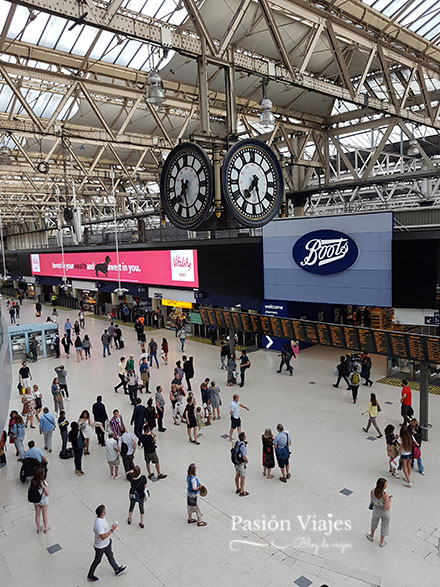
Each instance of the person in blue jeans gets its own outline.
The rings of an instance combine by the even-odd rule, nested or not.
[[[156,367],[159,368],[159,364],[157,356],[157,352],[158,346],[156,341],[152,338],[151,339],[148,345],[149,353],[149,362],[150,366],[152,366],[152,362],[154,358],[156,363]]]
[[[414,460],[416,460],[418,467],[418,471],[421,475],[425,476],[421,455],[422,433],[418,422],[416,418],[412,418],[408,427],[408,431],[413,440],[413,457],[411,461],[411,468],[414,468]]]
[[[107,357],[106,356],[106,351],[109,356],[111,355],[110,350],[110,336],[108,333],[107,329],[105,329],[104,332],[101,337],[101,341],[103,346],[103,358]]]

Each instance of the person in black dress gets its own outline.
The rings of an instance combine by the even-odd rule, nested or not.
[[[147,423],[149,428],[152,430],[156,427],[156,410],[153,404],[153,399],[149,398],[148,402],[147,400],[146,417]]]
[[[263,475],[270,479],[274,477],[271,474],[271,469],[275,467],[273,442],[274,438],[270,428],[266,428],[264,433],[262,436],[263,456],[262,457],[263,471]]]
[[[194,401],[193,397],[188,397],[186,406],[183,415],[183,417],[187,424],[187,431],[188,437],[190,442],[198,445],[200,444],[197,440],[197,418],[196,418]]]

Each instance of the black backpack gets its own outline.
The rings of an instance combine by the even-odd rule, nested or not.
[[[243,443],[239,441],[237,441],[234,446],[234,447],[230,449],[231,455],[231,460],[234,465],[239,465],[244,462],[244,460],[241,454],[241,447]]]
[[[40,503],[43,493],[35,484],[31,482],[28,491],[28,502],[36,504]]]

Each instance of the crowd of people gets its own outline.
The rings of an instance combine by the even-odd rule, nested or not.
[[[169,344],[166,338],[156,342],[154,337],[147,338],[143,321],[139,317],[134,324],[140,355],[120,354],[117,369],[118,382],[113,388],[117,394],[121,389],[130,402],[131,417],[126,421],[117,408],[108,413],[102,395],[98,395],[90,410],[83,409],[76,420],[68,421],[64,401],[70,401],[67,369],[63,363],[55,367],[50,393],[45,397],[33,379],[29,365],[24,360],[18,372],[21,410],[11,410],[8,435],[15,447],[17,460],[33,459],[38,463],[29,488],[28,499],[35,507],[36,533],[50,531],[48,520],[49,488],[44,475],[49,461],[44,452],[31,439],[25,448],[26,429],[39,427],[44,451],[52,453],[54,431],[58,428],[61,442],[60,459],[73,459],[75,475],[85,476],[83,461],[91,452],[91,439],[94,430],[99,445],[104,447],[111,480],[121,480],[121,460],[125,478],[129,483],[129,503],[127,524],[131,526],[136,503],[139,510],[139,527],[144,528],[145,502],[148,498],[147,482],[155,477],[160,481],[168,477],[162,471],[158,453],[156,432],[165,433],[164,419],[167,405],[171,408],[172,421],[175,426],[186,425],[188,442],[198,446],[205,429],[222,420],[222,388],[216,381],[206,377],[200,384],[200,394],[195,394],[192,387],[196,371],[193,356],[184,355],[176,361],[168,393],[159,385],[152,385],[152,371],[168,364]],[[422,476],[424,471],[421,455],[422,434],[411,405],[411,390],[404,379],[401,400],[402,424],[398,434],[390,423],[384,430],[390,476],[399,478],[399,470],[403,471],[403,482],[406,487],[413,486],[410,479],[415,461]],[[250,411],[235,392],[229,405],[231,458],[235,473],[235,493],[240,497],[250,496],[245,485],[249,465],[246,434],[242,429],[241,410]],[[278,422],[275,434],[267,427],[262,435],[262,474],[269,481],[277,464],[280,471],[279,480],[285,484],[291,479],[290,462],[293,436]],[[353,403],[357,403],[358,391],[363,379],[365,387],[374,385],[371,377],[372,362],[367,352],[357,356],[342,356],[336,368],[336,389],[343,378],[352,395]],[[61,342],[67,359],[70,355],[70,347],[74,345],[78,362],[90,358],[92,346],[88,335],[81,335],[86,323],[82,309],[73,323],[66,319],[62,341],[57,334],[52,341],[59,359]],[[117,524],[110,527],[105,519],[105,505],[97,507],[95,526],[95,559],[88,573],[88,581],[96,581],[95,570],[105,554],[117,575],[126,568],[116,564],[112,552],[110,535],[117,530]],[[384,546],[389,530],[391,496],[386,493],[387,481],[380,477],[370,495],[371,530],[366,537],[373,542],[375,531],[381,521],[380,546]],[[237,360],[227,340],[220,340],[220,369],[227,371],[226,386],[244,386],[246,372],[252,366],[245,349]],[[206,525],[198,504],[198,497],[207,493],[197,476],[197,465],[191,462],[187,471],[187,522],[202,527]],[[114,350],[122,351],[125,345],[121,328],[112,320],[101,336],[102,358],[110,356]],[[376,430],[380,439],[383,435],[376,421],[381,408],[375,394],[371,393],[367,408],[368,422],[363,430],[367,433],[372,425]],[[279,373],[283,367],[292,375],[293,369],[289,362],[296,356],[289,342],[282,347]],[[183,354],[186,338],[185,325],[180,324],[176,333]],[[136,452],[139,447],[143,448],[146,476],[142,472]],[[7,464],[3,453],[0,466]],[[145,403],[141,397],[144,393],[149,396]],[[54,409],[49,408],[51,395]]]

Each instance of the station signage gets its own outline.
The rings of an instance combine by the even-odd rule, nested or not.
[[[295,243],[293,247],[292,254],[295,262],[299,267],[305,271],[319,275],[328,275],[338,273],[345,271],[355,264],[359,255],[359,249],[355,241],[348,235],[336,230],[317,230],[306,234],[299,238]]]
[[[37,275],[55,277],[63,277],[86,280],[116,282],[120,276],[121,282],[193,288],[199,287],[197,259],[197,250],[183,250],[129,251],[119,251],[119,266],[115,252],[92,252],[64,253],[64,263],[62,253],[41,253],[31,254],[32,275]]]

